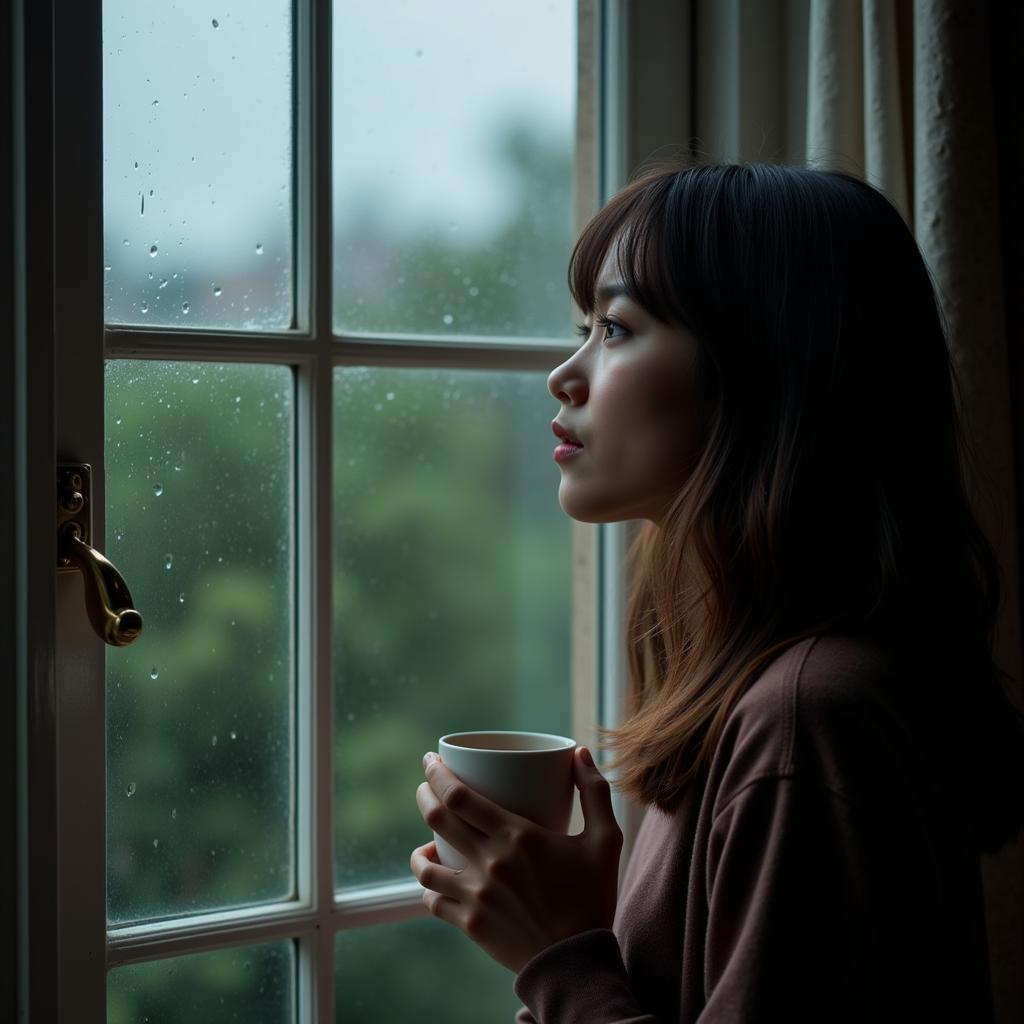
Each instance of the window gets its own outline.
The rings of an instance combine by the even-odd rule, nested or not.
[[[406,858],[425,833],[412,801],[421,755],[445,731],[496,724],[567,732],[595,713],[569,691],[571,551],[593,543],[592,531],[572,532],[554,500],[545,373],[562,358],[572,319],[563,277],[575,219],[596,205],[594,64],[576,56],[595,47],[592,5],[561,1],[498,7],[275,0],[208,7],[106,0],[102,5],[103,145],[81,150],[85,182],[102,155],[102,206],[57,235],[103,242],[103,296],[86,280],[67,283],[66,303],[88,292],[75,328],[58,326],[58,354],[82,368],[72,400],[103,412],[103,426],[58,427],[59,455],[84,452],[100,466],[94,524],[147,620],[137,644],[105,653],[105,700],[84,697],[65,729],[60,789],[62,1005],[87,1020],[105,1002],[108,1019],[397,1020],[431,1012],[425,991],[443,996],[446,1021],[511,1015],[510,977],[456,934],[423,916]],[[71,53],[72,22],[100,25],[96,3],[56,5],[57,52]],[[99,663],[91,637],[62,629],[58,663],[82,655],[81,683]],[[100,364],[71,338],[93,310],[105,324]],[[58,585],[58,620],[82,618],[76,587]],[[576,571],[577,611],[589,618],[594,587]],[[98,77],[99,57],[82,50],[74,74]],[[102,942],[105,976],[89,960]]]

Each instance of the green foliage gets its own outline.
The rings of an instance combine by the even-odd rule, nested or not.
[[[156,919],[290,898],[296,889],[296,634],[312,624],[296,621],[295,382],[290,367],[124,361],[107,365],[107,534],[111,558],[125,574],[147,626],[137,645],[108,653],[108,911],[112,923]],[[333,661],[336,884],[344,888],[408,877],[408,852],[429,838],[414,805],[421,756],[445,731],[489,727],[569,731],[569,524],[558,507],[548,422],[557,410],[540,373],[352,368],[336,370],[333,481]],[[401,256],[411,268],[452,266],[508,299],[480,304],[473,329],[492,334],[551,333],[568,313],[563,270],[568,251],[568,165],[525,137],[508,141],[518,175],[539,174],[540,190],[518,185],[519,209],[498,237],[472,251],[446,249],[433,239],[410,239]],[[423,1015],[425,985],[433,986],[444,1021],[507,1019],[512,1013],[511,978],[457,933],[433,921],[345,932],[338,943],[339,1020],[414,1020]],[[203,962],[232,963],[227,951],[113,971],[109,1021],[276,1020],[257,984],[227,985]],[[293,979],[292,953],[248,960],[264,986],[283,971]],[[426,278],[406,298],[411,308],[430,309]],[[385,308],[384,290],[366,290],[364,308]]]

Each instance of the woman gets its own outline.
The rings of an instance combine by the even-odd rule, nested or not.
[[[562,508],[582,521],[646,520],[633,551],[629,635],[633,707],[621,728],[610,734],[620,787],[649,807],[619,893],[616,885],[621,835],[612,816],[607,785],[584,748],[573,765],[587,826],[579,836],[561,837],[508,813],[465,787],[430,753],[416,801],[426,822],[469,860],[461,873],[439,865],[431,842],[410,858],[428,907],[513,971],[524,1023],[678,1022],[991,1020],[992,1014],[978,858],[1015,835],[1022,820],[1023,735],[989,654],[999,594],[995,561],[967,505],[952,363],[930,277],[908,228],[880,192],[847,174],[771,165],[702,166],[648,174],[614,197],[584,230],[570,261],[570,290],[587,319],[580,349],[551,374]]]

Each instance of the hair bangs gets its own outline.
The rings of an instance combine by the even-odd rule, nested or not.
[[[671,255],[671,241],[666,235],[672,231],[672,219],[668,214],[669,199],[674,185],[674,178],[651,174],[633,182],[606,204],[587,225],[576,244],[569,262],[568,280],[570,292],[579,309],[588,315],[597,307],[597,284],[600,273],[609,252],[614,248],[616,269],[629,296],[652,315],[666,323],[687,321],[685,315],[677,306],[682,276]]]

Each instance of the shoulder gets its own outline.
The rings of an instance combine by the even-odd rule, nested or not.
[[[759,778],[804,776],[839,792],[849,791],[851,781],[862,775],[865,762],[880,752],[904,744],[915,715],[909,704],[913,669],[873,640],[855,636],[826,634],[809,638],[790,646],[767,665],[749,685],[728,718],[710,768],[720,798],[724,800]]]

